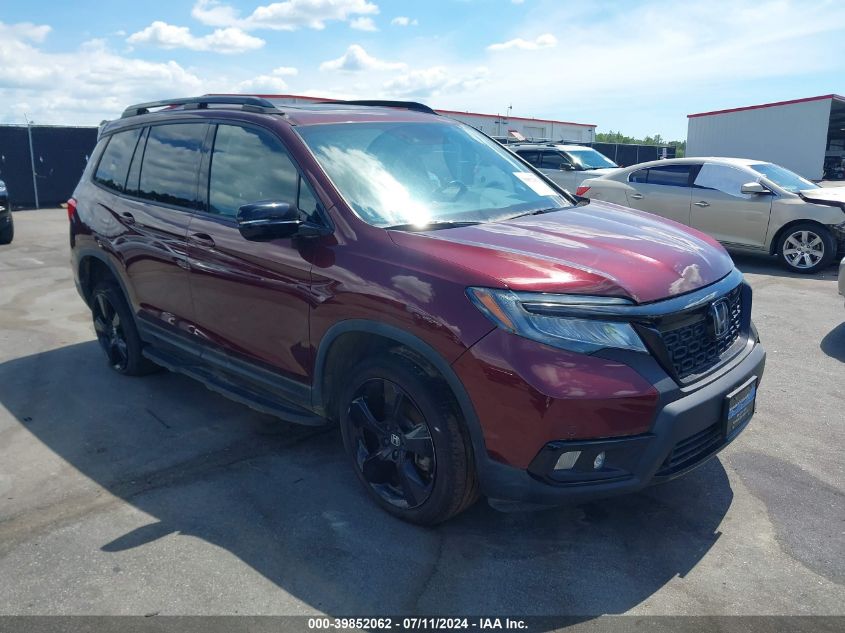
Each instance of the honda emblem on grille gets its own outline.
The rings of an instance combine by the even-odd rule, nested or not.
[[[716,339],[720,339],[729,333],[730,327],[730,307],[727,299],[721,299],[711,304],[709,310],[713,326],[713,332]]]

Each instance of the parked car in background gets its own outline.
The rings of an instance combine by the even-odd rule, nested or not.
[[[839,252],[845,250],[845,188],[823,188],[778,165],[749,159],[691,157],[642,163],[605,176],[584,180],[576,193],[594,200],[606,201],[657,214],[697,229],[712,236],[728,247],[777,255],[788,270],[801,273],[813,273],[831,265]]]
[[[206,386],[261,411],[310,426],[338,423],[351,466],[367,492],[385,511],[424,525],[444,520],[473,504],[480,492],[494,499],[556,504],[632,491],[685,474],[730,443],[750,421],[766,357],[751,319],[752,291],[720,244],[698,231],[599,202],[582,206],[495,141],[420,104],[373,101],[276,106],[261,98],[228,96],[174,100],[134,106],[106,126],[68,206],[72,266],[78,290],[91,311],[94,330],[110,366],[121,375],[141,375],[160,365],[202,381]]]
[[[507,146],[557,184],[573,194],[584,179],[613,173],[618,167],[614,162],[599,152],[587,146],[562,144],[558,143],[520,143]]]
[[[14,235],[14,225],[8,191],[4,181],[0,180],[0,244],[8,244],[12,242]]]

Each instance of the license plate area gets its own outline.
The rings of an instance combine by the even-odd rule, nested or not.
[[[748,421],[754,414],[756,407],[757,377],[754,376],[725,397],[724,414],[724,431],[726,439],[731,439]]]

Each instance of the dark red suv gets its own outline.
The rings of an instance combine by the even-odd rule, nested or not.
[[[113,369],[130,376],[162,366],[192,376],[211,388],[258,410],[308,425],[338,423],[356,474],[378,504],[403,519],[430,525],[458,513],[483,493],[493,500],[553,504],[627,492],[680,475],[706,460],[735,438],[751,418],[765,356],[750,318],[752,292],[722,247],[702,233],[648,214],[605,203],[578,200],[491,139],[418,103],[368,101],[277,107],[261,98],[214,96],[136,105],[107,125],[69,206],[72,263],[79,291],[92,310],[94,329]]]

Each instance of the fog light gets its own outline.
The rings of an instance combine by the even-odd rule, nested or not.
[[[596,457],[594,461],[594,470],[600,470],[603,466],[605,462],[605,452],[600,452]]]
[[[560,454],[555,466],[555,470],[567,470],[573,468],[581,453],[581,451],[571,451]]]

